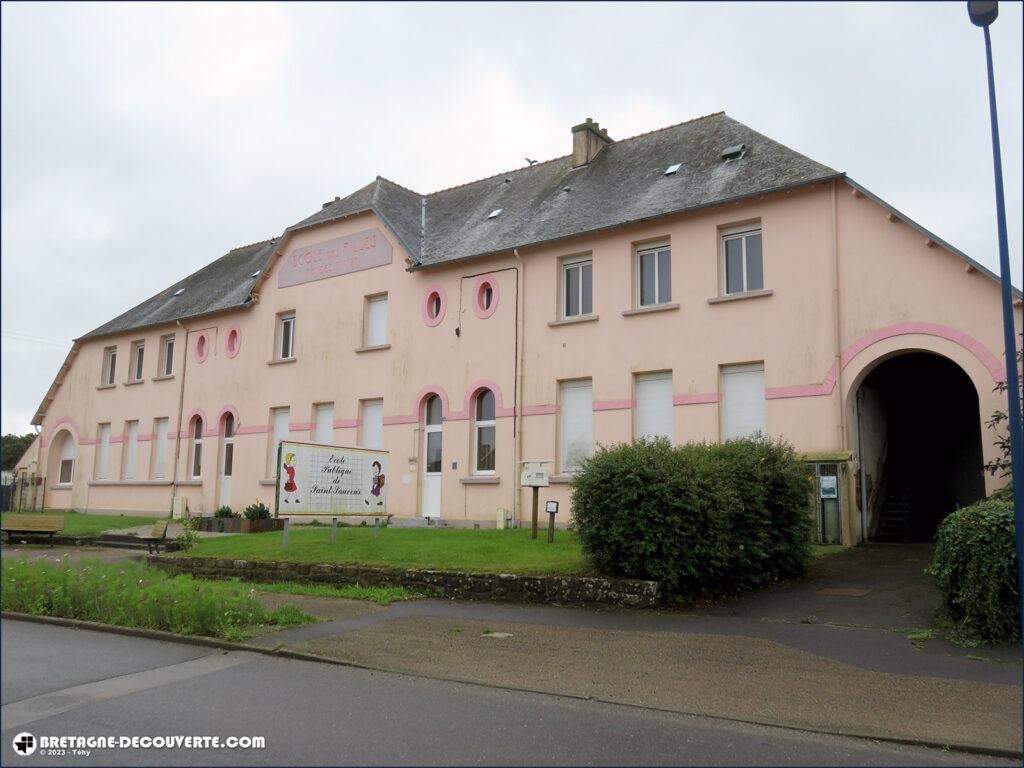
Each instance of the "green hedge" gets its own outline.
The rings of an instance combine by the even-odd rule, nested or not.
[[[690,444],[673,448],[667,440],[643,440],[598,450],[575,477],[571,517],[585,553],[599,570],[608,574],[659,580],[669,593],[690,594],[752,588],[801,572],[808,558],[809,502],[812,487],[807,468],[788,445],[761,438],[730,441],[723,444]]]
[[[996,500],[986,500],[956,511],[947,517],[939,527],[935,552],[928,572],[936,578],[947,611],[954,624],[953,639],[969,644],[1020,640],[1020,599],[1017,580],[1013,509],[1010,502]]]

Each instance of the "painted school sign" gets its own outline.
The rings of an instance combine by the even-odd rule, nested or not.
[[[286,441],[281,441],[278,454],[277,515],[379,514],[387,512],[389,453],[385,451]]]

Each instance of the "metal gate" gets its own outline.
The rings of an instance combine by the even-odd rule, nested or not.
[[[813,507],[816,523],[817,543],[837,544],[841,543],[842,535],[841,530],[842,512],[841,475],[840,462],[814,462],[808,465],[812,468],[815,482],[815,497]]]

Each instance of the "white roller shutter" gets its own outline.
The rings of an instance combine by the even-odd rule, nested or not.
[[[592,386],[590,380],[563,382],[560,388],[560,472],[572,472],[577,469],[581,460],[590,456],[592,452],[592,420],[593,416],[592,397]]]
[[[673,408],[672,375],[669,371],[665,373],[638,375],[636,383],[636,437],[641,438],[664,437],[671,441],[673,440]]]
[[[750,365],[722,367],[722,436],[724,440],[750,436],[757,432],[766,432],[765,417],[764,374],[763,363]]]

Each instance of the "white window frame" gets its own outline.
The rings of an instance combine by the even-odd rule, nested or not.
[[[137,472],[139,421],[135,420],[125,421],[124,442],[124,452],[122,476],[122,480],[135,480]]]
[[[727,411],[729,407],[728,397],[726,391],[726,375],[760,372],[762,381],[761,422],[761,427],[758,431],[767,434],[767,401],[764,397],[765,383],[765,367],[763,362],[724,365],[720,366],[719,376],[720,382],[720,439],[724,441],[736,438],[749,437],[756,433],[727,434],[726,427]]]
[[[763,290],[766,283],[764,276],[764,237],[762,225],[760,221],[720,229],[719,238],[720,296],[735,296],[755,290]],[[728,292],[728,270],[726,256],[726,241],[739,239],[741,243],[742,249],[742,288],[738,291]],[[762,287],[755,289],[748,288],[747,249],[746,237],[756,234],[761,235],[761,257]]]
[[[388,293],[379,293],[366,296],[365,300],[363,346],[367,348],[385,346],[388,342]],[[383,304],[383,329],[376,329],[372,326],[373,306]],[[375,329],[381,332],[375,333]]]
[[[64,441],[61,445],[60,457],[58,464],[58,481],[57,485],[63,487],[72,487],[74,480],[74,474],[76,459],[75,454],[76,448],[74,440],[68,433],[65,432]],[[64,479],[65,473],[65,464],[68,467],[67,480]],[[70,456],[65,455],[70,452]],[[70,451],[67,449],[70,445]]]
[[[359,433],[357,442],[359,446],[364,448],[379,449],[383,448],[384,423],[383,410],[383,398],[368,398],[360,401],[360,416]],[[379,444],[375,445],[368,444],[366,431],[367,420],[366,416],[368,407],[379,406],[380,415],[379,432],[380,437]]]
[[[489,389],[480,391],[474,399],[472,404],[473,410],[472,414],[474,419],[472,453],[472,460],[473,474],[481,476],[492,476],[496,474],[497,462],[497,437],[496,420],[497,402],[495,392]],[[480,469],[479,465],[480,457],[478,452],[479,448],[479,434],[481,429],[490,427],[494,429],[494,469]],[[479,399],[484,391],[490,392],[494,404],[495,414],[494,418],[487,420],[476,420]]]
[[[328,444],[333,444],[334,430],[334,418],[335,404],[332,402],[320,402],[313,405],[314,442]],[[326,429],[327,433],[326,437],[321,436],[321,428]],[[323,414],[329,414],[328,418]]]
[[[587,317],[593,314],[593,289],[594,271],[592,254],[575,257],[568,257],[563,260],[561,266],[561,294],[560,298],[562,319],[569,319]],[[579,268],[576,290],[579,309],[578,313],[570,315],[568,311],[567,293],[569,288],[569,270],[573,268]],[[583,294],[582,267],[589,264],[591,268],[591,294],[590,298],[591,308],[589,312],[583,312]]]
[[[635,308],[645,308],[666,305],[672,302],[671,270],[672,254],[671,245],[668,241],[654,244],[645,244],[635,247],[634,260]],[[647,304],[642,302],[642,272],[641,268],[642,256],[651,253],[655,253],[654,282],[655,301]],[[667,252],[670,270],[670,275],[667,298],[660,300],[661,290],[659,265],[661,252]]]
[[[270,469],[268,476],[276,479],[278,472],[277,450],[280,442],[289,439],[290,429],[290,406],[271,408],[271,441],[269,448],[268,465]]]
[[[97,480],[108,480],[109,453],[111,430],[111,423],[102,423],[98,425],[98,446],[96,460],[96,469],[95,474]]]
[[[277,340],[276,359],[281,360],[290,360],[295,358],[295,341],[296,313],[293,311],[278,315],[277,328]],[[287,350],[288,354],[284,354]]]
[[[222,440],[223,446],[221,460],[221,473],[222,479],[231,479],[233,472],[234,438],[237,428],[232,414],[229,413],[224,416],[222,432]],[[230,434],[227,428],[229,418],[231,427]]]
[[[102,381],[104,386],[114,386],[116,383],[116,374],[117,346],[112,346],[104,349],[103,362],[103,377]]]
[[[575,474],[578,468],[567,466],[568,452],[568,446],[566,438],[566,423],[567,411],[564,394],[566,389],[585,388],[590,389],[590,397],[591,407],[587,416],[589,420],[590,446],[588,456],[593,456],[593,379],[587,378],[585,379],[563,380],[558,383],[559,391],[558,440],[558,469],[561,474]]]
[[[203,456],[203,426],[202,418],[197,416],[192,421],[190,425],[191,437],[191,445],[189,470],[191,479],[196,480],[201,479],[202,464]]]
[[[145,341],[141,340],[132,343],[130,361],[129,380],[133,382],[138,382],[143,380],[143,372],[145,356]]]
[[[151,479],[160,480],[166,479],[167,448],[169,433],[169,417],[158,417],[154,421],[151,470]]]
[[[669,393],[668,398],[668,413],[667,430],[657,433],[651,433],[646,436],[653,437],[666,437],[670,442],[674,442],[674,410],[672,390],[673,375],[671,370],[635,374],[634,379],[635,406],[634,411],[634,439],[639,439],[646,435],[641,434],[641,410],[643,406],[641,396],[641,385],[646,382],[661,381],[667,381]]]
[[[164,378],[173,375],[173,359],[175,343],[175,335],[166,335],[161,338],[161,361],[160,373]]]

